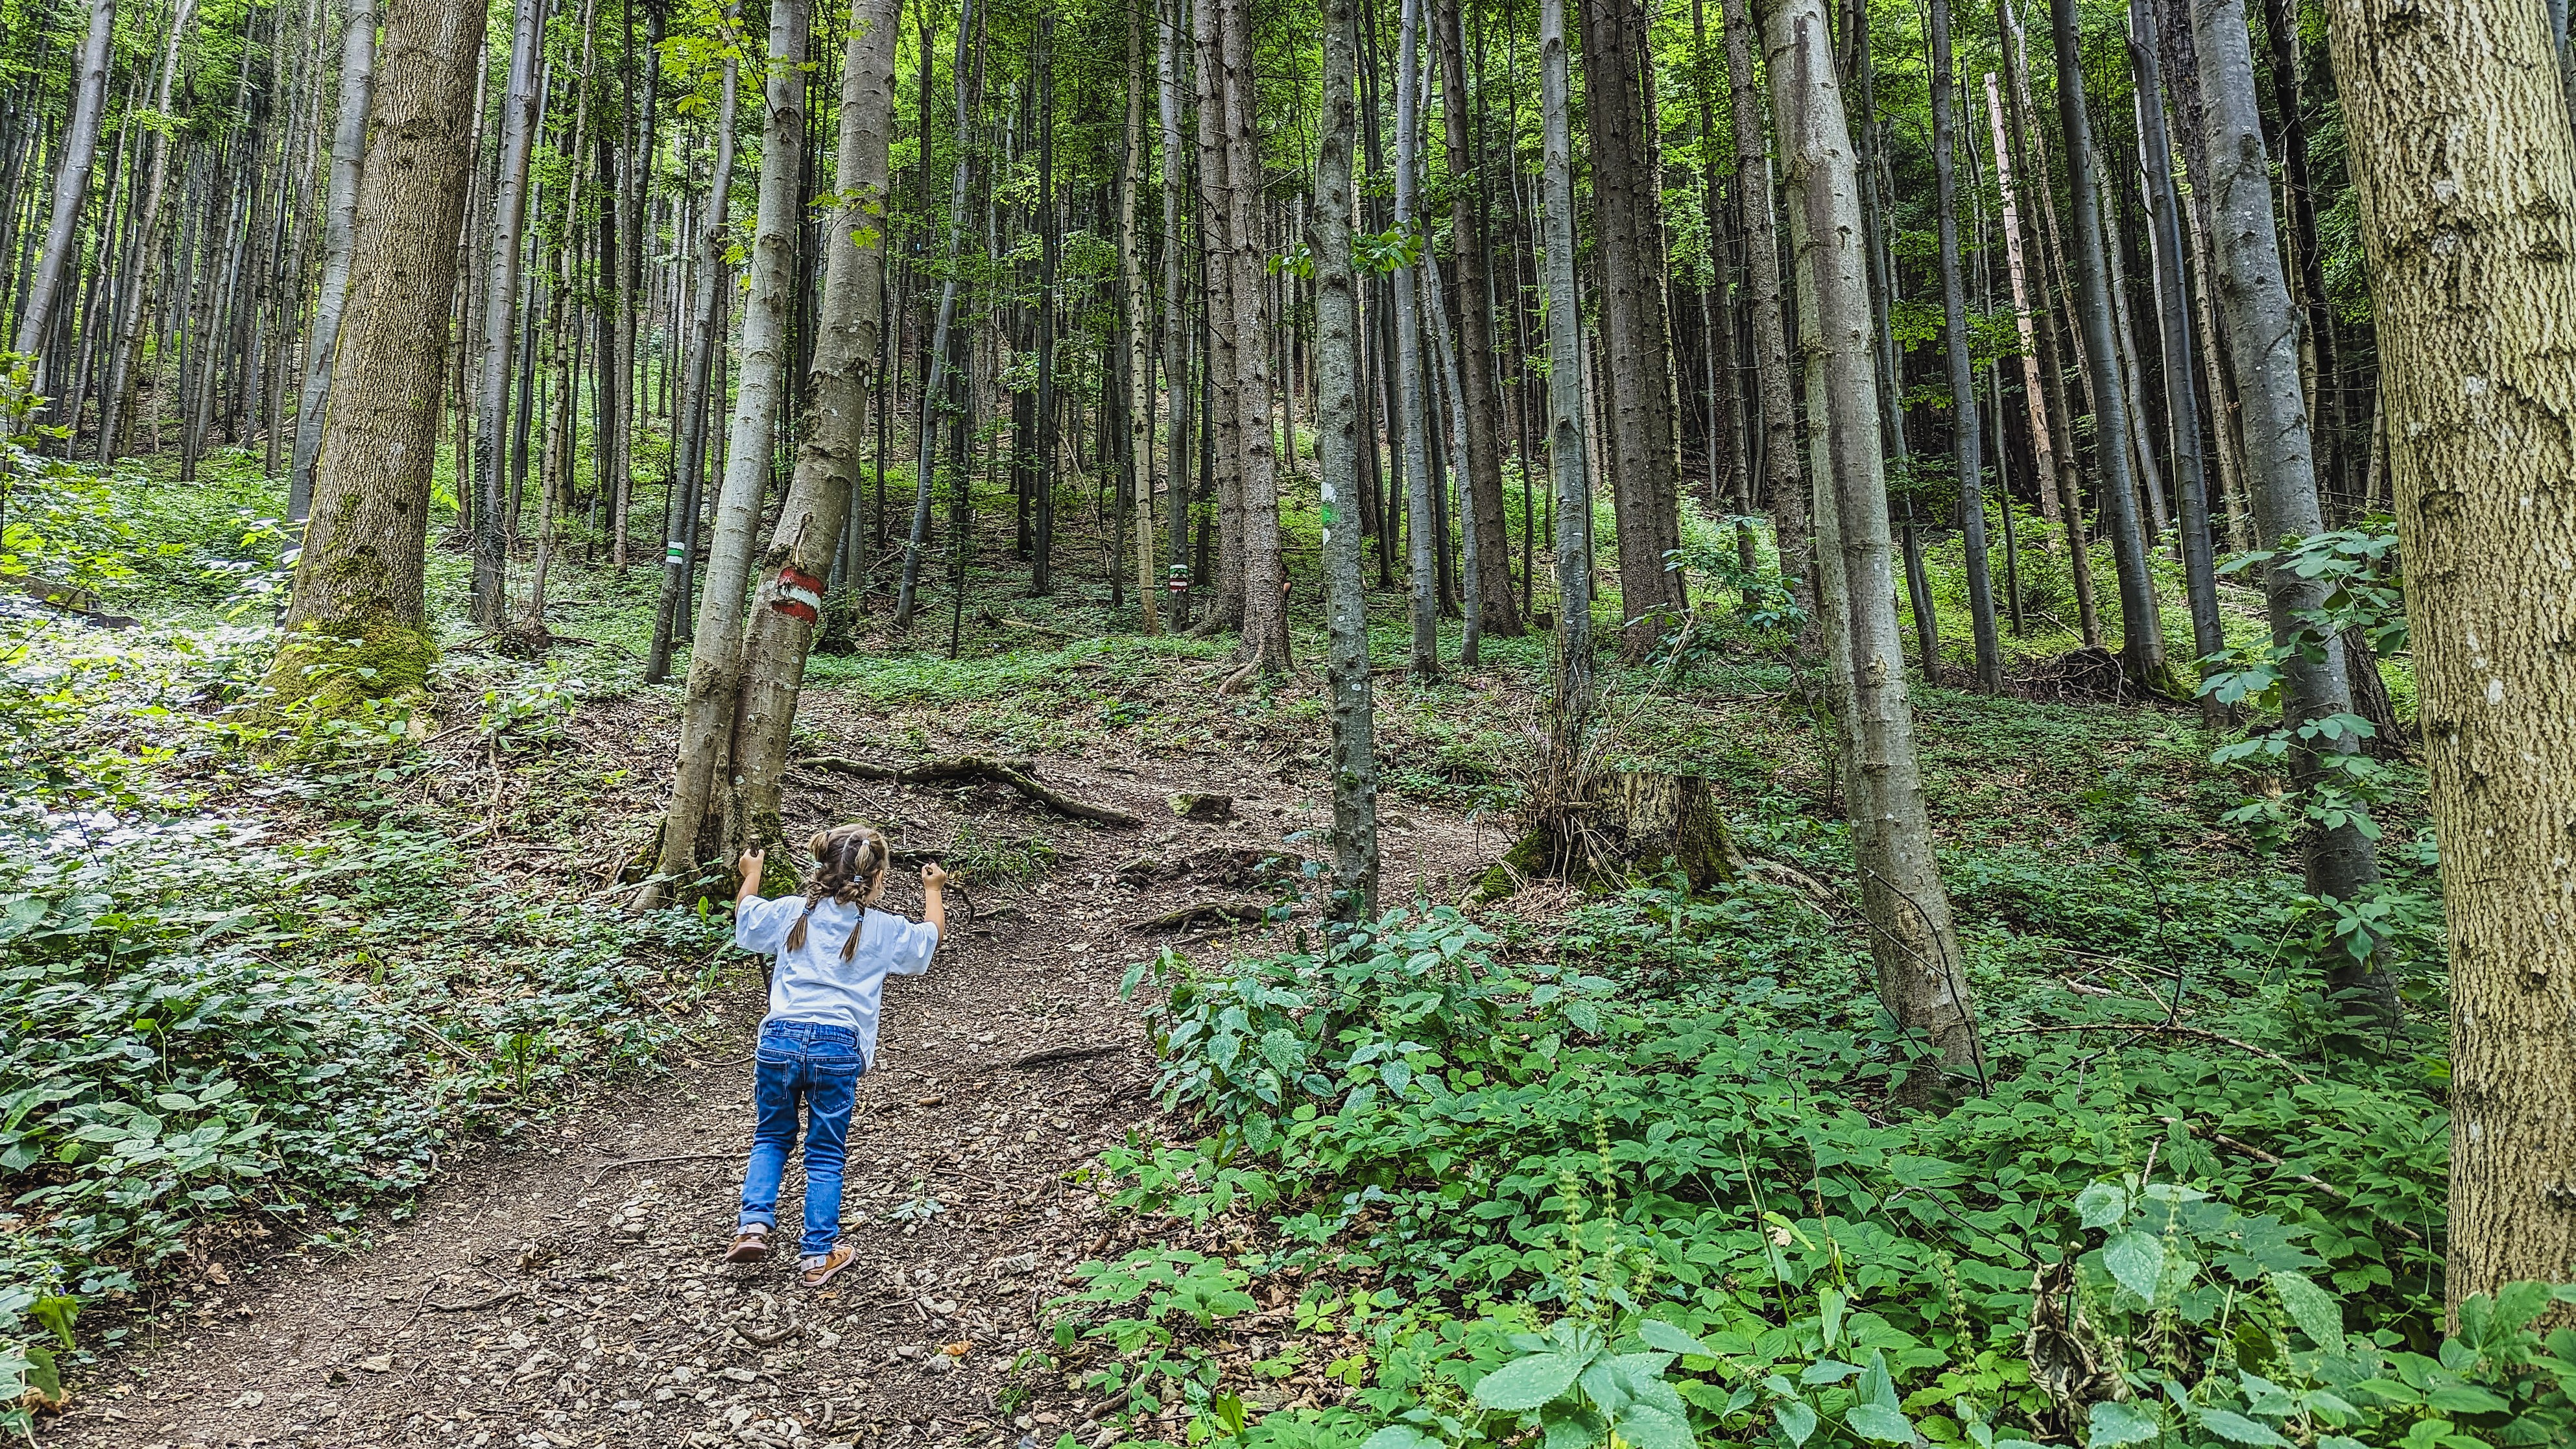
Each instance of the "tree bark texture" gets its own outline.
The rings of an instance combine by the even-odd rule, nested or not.
[[[1988,694],[2001,693],[2003,680],[1999,633],[1987,554],[1979,408],[1968,331],[1961,263],[1955,159],[1954,77],[1948,0],[1930,0],[1931,90],[1939,258],[1945,317],[1945,352],[1953,406],[1953,449],[1959,489],[1959,508],[1970,601],[1977,687]]]
[[[1368,642],[1358,462],[1362,439],[1359,423],[1357,300],[1352,255],[1355,39],[1352,0],[1324,0],[1320,145],[1315,202],[1317,442],[1327,637],[1327,674],[1332,730],[1336,914],[1346,921],[1374,918],[1379,860],[1375,811],[1377,773],[1373,747],[1372,688]]]
[[[70,116],[60,150],[47,225],[35,272],[24,300],[13,351],[30,357],[49,354],[43,343],[55,320],[59,297],[76,261],[75,248],[104,121],[115,15],[115,0],[91,0],[89,23],[81,51]],[[62,369],[69,359],[47,356],[47,375]]]
[[[2566,562],[2576,556],[2575,448],[2576,365],[2566,332],[2576,313],[2576,148],[2540,8],[2469,0],[2428,10],[2379,0],[2333,0],[2328,9],[2332,61],[2341,92],[2378,322],[2389,469],[2406,556],[2407,596],[2432,813],[2440,832],[2452,999],[2452,1152],[2446,1293],[2451,1306],[2512,1281],[2576,1279],[2576,940],[2566,916],[2576,885],[2576,729],[2569,668]]]
[[[1580,314],[1574,263],[1575,238],[1569,59],[1564,36],[1564,0],[1540,0],[1538,38],[1540,56],[1544,193],[1544,272],[1547,297],[1549,464],[1551,469],[1559,620],[1553,660],[1556,723],[1553,732],[1559,746],[1580,739],[1589,716],[1594,686],[1591,653],[1591,523]]]
[[[1794,402],[1795,379],[1788,348],[1772,184],[1761,93],[1753,76],[1752,57],[1758,42],[1745,0],[1726,0],[1722,5],[1735,136],[1737,191],[1741,210],[1759,406],[1766,501],[1771,517],[1784,580],[1793,601],[1810,622],[1799,631],[1811,649],[1817,606],[1809,486],[1805,474]]]
[[[1764,36],[1770,91],[1792,202],[1789,209],[1799,268],[1818,512],[1828,664],[1836,683],[1849,816],[1882,1001],[1901,1027],[1922,1033],[1945,1071],[1983,1080],[1982,1056],[1948,901],[1937,867],[1914,744],[1902,640],[1894,606],[1894,577],[1872,343],[1873,318],[1861,245],[1859,181],[1821,0],[1786,0],[1765,19]],[[1927,1073],[1908,1082],[1909,1094],[1930,1095]]]
[[[1473,516],[1471,545],[1476,556],[1481,632],[1515,638],[1524,631],[1512,591],[1500,456],[1502,415],[1495,387],[1495,345],[1489,266],[1475,213],[1482,191],[1472,180],[1478,167],[1471,138],[1462,8],[1457,0],[1434,0],[1433,25],[1440,59],[1443,120],[1452,203],[1452,243],[1456,266],[1459,367],[1464,403],[1463,503]]]

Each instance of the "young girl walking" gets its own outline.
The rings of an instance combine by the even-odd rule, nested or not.
[[[924,922],[870,908],[883,892],[891,857],[886,838],[874,829],[854,823],[819,832],[808,842],[815,868],[803,897],[758,898],[764,852],[748,849],[741,858],[734,941],[743,949],[776,956],[766,1016],[761,1024],[755,1071],[756,1122],[735,1236],[725,1261],[748,1264],[765,1258],[787,1158],[797,1134],[800,1103],[806,1110],[804,1224],[799,1250],[803,1286],[818,1289],[855,1259],[855,1249],[838,1241],[847,1134],[858,1080],[876,1056],[880,1002],[886,976],[924,974],[945,930],[943,888],[947,874],[935,863],[923,865]]]

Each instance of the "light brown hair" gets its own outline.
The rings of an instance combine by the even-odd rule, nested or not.
[[[891,859],[890,847],[883,833],[863,824],[846,824],[815,833],[807,844],[816,866],[808,885],[805,908],[784,943],[786,953],[801,949],[806,941],[808,919],[825,895],[841,904],[857,904],[863,907],[840,952],[842,961],[852,960],[865,922],[864,906],[880,894]]]

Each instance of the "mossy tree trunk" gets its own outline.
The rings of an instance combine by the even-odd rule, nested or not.
[[[389,0],[385,12],[368,152],[358,195],[350,270],[348,318],[340,338],[309,523],[285,622],[287,637],[267,676],[275,698],[296,700],[318,691],[386,695],[421,688],[435,651],[425,621],[424,552],[449,323],[470,156],[454,139],[471,131],[476,59],[486,25],[483,10],[426,0]],[[374,671],[361,677],[342,665]]]

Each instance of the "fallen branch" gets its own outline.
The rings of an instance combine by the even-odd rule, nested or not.
[[[2230,1046],[2278,1063],[2303,1085],[2313,1085],[2313,1080],[2279,1054],[2232,1037],[2203,1029],[2177,1024],[2142,1022],[2115,1022],[2054,1025],[2035,1025],[2012,1028],[1990,1033],[1995,1036],[2043,1033],[2078,1033],[2092,1031],[2125,1031],[2137,1034],[2180,1036]]]
[[[1259,923],[1267,918],[1267,907],[1254,903],[1203,902],[1130,923],[1128,928],[1145,931],[1178,931],[1202,920],[1246,923]]]
[[[805,767],[864,778],[909,784],[942,780],[979,779],[1007,785],[1026,797],[1060,814],[1118,828],[1137,828],[1143,823],[1139,817],[1115,808],[1074,799],[1037,780],[1032,773],[1033,762],[968,755],[895,767],[839,756],[811,756],[798,762]]]
[[[2179,1126],[2188,1134],[2204,1137],[2213,1144],[2249,1157],[2280,1170],[2287,1176],[2317,1189],[2341,1201],[2352,1201],[2348,1193],[2312,1175],[2288,1171],[2288,1163],[2276,1154],[2179,1118],[2165,1116],[2158,1119],[2169,1126]],[[2402,1223],[2390,1222],[2391,1226],[2419,1245],[2423,1243],[2422,1237]]]
[[[427,1311],[448,1312],[467,1312],[483,1310],[522,1295],[522,1290],[517,1287],[508,1287],[471,1302],[447,1304],[424,1300],[422,1305]]]
[[[1116,1054],[1126,1049],[1122,1042],[1090,1045],[1049,1048],[1028,1053],[1009,1062],[1009,1067],[1025,1069],[1043,1065],[1096,1058]]]

